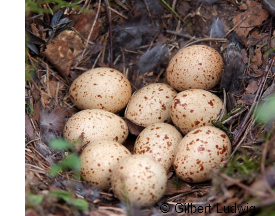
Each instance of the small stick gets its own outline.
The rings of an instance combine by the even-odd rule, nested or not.
[[[252,15],[250,15],[244,18],[238,23],[235,25],[237,26],[235,26],[227,32],[224,36],[225,39],[233,30],[234,30],[246,19],[250,17]]]
[[[224,43],[225,43],[229,40],[222,38],[206,38],[202,39],[199,39],[195,41],[189,43],[184,46],[185,47],[192,45],[196,43],[202,42],[213,41]]]
[[[128,20],[129,18],[123,15],[116,10],[110,7],[109,6],[109,10],[113,11],[113,12],[122,17],[123,17],[123,18]]]
[[[191,35],[180,33],[174,31],[168,30],[166,30],[167,33],[172,34],[183,37],[189,39],[193,38]],[[196,40],[199,38],[195,38]]]
[[[96,64],[102,53],[102,50],[101,50],[96,59],[94,62],[93,67],[92,65],[92,70],[94,68]]]
[[[109,6],[110,8],[108,0],[104,0],[106,8],[108,18],[109,22],[109,31],[110,47],[110,66],[112,69],[113,65],[113,54],[112,39],[112,29],[111,20],[112,22],[111,18],[111,14],[109,10]]]
[[[243,184],[237,180],[233,178],[232,178],[224,173],[219,173],[220,176],[229,181],[235,184],[241,188],[246,190],[250,192],[251,193],[257,194],[258,196],[263,197],[269,197],[269,195],[260,191],[254,190],[254,189],[247,186]]]
[[[80,62],[83,58],[84,54],[85,53],[88,46],[88,43],[92,34],[93,30],[97,20],[99,13],[101,4],[101,0],[99,0],[98,6],[95,18],[90,31],[88,37],[86,41],[85,47],[82,52],[81,56],[79,60]]]

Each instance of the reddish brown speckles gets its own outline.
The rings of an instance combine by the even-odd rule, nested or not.
[[[206,149],[202,146],[199,146],[197,150],[200,152],[200,151],[204,151]]]
[[[220,135],[221,137],[226,138],[226,136],[227,135],[224,134]]]
[[[200,122],[201,121],[197,121],[196,119],[195,124],[197,126],[198,126]]]
[[[71,90],[74,91],[76,90],[76,87],[75,87]]]
[[[193,113],[194,111],[195,110],[190,110],[190,113]]]
[[[176,109],[176,107],[179,103],[180,105],[180,100],[178,99],[174,99],[174,109]]]
[[[187,95],[188,94],[183,94],[182,97],[186,97]]]
[[[213,107],[214,104],[213,103],[211,99],[208,103],[209,104]]]
[[[197,133],[201,132],[203,131],[199,129],[195,131],[194,130],[193,134],[199,134]]]
[[[168,135],[166,133],[164,139],[169,139]]]

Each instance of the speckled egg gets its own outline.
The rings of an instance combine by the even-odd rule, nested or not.
[[[115,167],[121,160],[127,156],[131,155],[130,151],[126,147],[121,144],[117,142],[106,140],[101,141],[96,141],[87,145],[81,154],[80,158],[81,162],[81,174],[82,178],[90,184],[104,190],[107,190],[111,188],[111,176]]]
[[[181,133],[173,126],[169,124],[165,123],[153,123],[145,128],[139,135],[136,140],[134,147],[134,154],[142,154],[147,155],[152,157],[162,165],[167,171],[171,167],[174,160],[175,155],[178,144],[181,141],[182,137]]]
[[[112,174],[111,179],[112,188],[114,193],[117,198],[124,202],[129,203],[134,206],[144,207],[149,206],[153,204],[159,200],[163,195],[166,189],[167,177],[166,172],[163,166],[151,157],[146,155],[134,155],[125,158],[117,165]]]
[[[176,154],[174,162],[174,168],[177,174],[181,179],[185,181],[194,183],[206,181],[211,179],[211,175],[213,170],[217,168],[222,162],[226,160],[231,153],[231,144],[229,139],[227,135],[221,130],[215,127],[211,126],[204,126],[191,131],[180,141]]]
[[[204,126],[211,125],[211,120],[215,119],[223,108],[223,103],[220,98],[213,94],[207,91],[200,89],[189,89],[191,90],[186,90],[179,93],[177,95],[173,100],[172,105],[170,112],[171,118],[174,124],[180,129],[183,134],[187,134],[190,131],[196,128]]]
[[[89,70],[82,74],[74,80],[70,88],[69,93],[71,101],[80,109],[101,109],[115,113],[121,111],[127,104],[131,96],[132,92],[131,85],[127,78],[120,72],[114,69],[110,68],[103,67]]]
[[[208,46],[204,45],[194,45],[182,49],[177,52],[170,61],[168,66],[166,70],[166,77],[169,84],[179,91],[190,89],[204,89],[208,90],[211,89],[219,83],[220,81],[224,66],[222,57],[216,50]]]
[[[161,83],[157,83],[153,84],[150,84],[142,88],[134,93],[131,98],[127,106],[125,113],[125,117],[137,124],[145,127],[152,123],[164,122],[166,123],[171,122],[170,113],[170,109],[173,97],[176,96],[177,93],[173,88],[168,85]]]
[[[63,134],[65,139],[73,143],[77,143],[78,140],[83,140],[82,145],[86,144],[90,142],[90,143],[97,140],[107,140],[116,141],[121,143],[127,138],[128,134],[128,126],[122,118],[115,114],[104,110],[98,109],[93,109],[91,110],[87,109],[79,112],[75,114],[69,119],[65,125]]]

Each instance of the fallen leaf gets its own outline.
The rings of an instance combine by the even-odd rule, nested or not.
[[[260,3],[256,3],[254,7],[249,8],[248,10],[244,12],[239,14],[233,18],[233,23],[235,27],[240,21],[245,20],[234,30],[242,39],[246,38],[246,37],[248,34],[254,27],[255,26],[262,24],[263,21],[266,20],[269,14],[268,13],[266,10],[262,9],[262,5]]]
[[[187,192],[192,191],[192,190],[191,186],[187,183],[183,181],[180,179],[177,180],[177,182],[178,182],[180,186],[178,187],[176,187],[174,183],[175,179],[175,177],[168,179],[167,184],[166,190],[164,195],[170,195],[183,193]]]
[[[67,42],[68,46],[72,52],[73,54],[73,63],[74,65],[78,61],[81,56],[82,52],[84,48],[84,44],[83,44],[82,40],[79,35],[76,34],[76,32],[67,30],[59,34],[55,39],[56,40],[62,40],[66,42]]]
[[[255,95],[253,94],[247,94],[243,96],[240,100],[239,102],[238,100],[238,104],[241,103],[245,104],[246,105],[252,105],[253,101],[254,101]]]
[[[252,59],[252,62],[254,62],[258,65],[256,66],[260,66],[262,63],[262,56],[260,48],[256,49],[254,52],[255,54]]]
[[[128,127],[130,132],[132,133],[130,134],[139,135],[140,133],[145,127],[138,125],[130,120],[126,118],[124,118],[124,120],[126,123]]]
[[[25,132],[30,139],[33,139],[34,137],[34,130],[31,123],[29,116],[25,113]]]
[[[270,96],[274,91],[275,93],[275,83],[274,83],[270,86],[269,86],[263,94],[262,96],[263,97],[261,98],[266,100],[267,98],[266,97]]]
[[[248,63],[248,59],[246,50],[244,49],[241,50],[241,51],[243,63],[247,64]]]
[[[94,10],[90,10],[89,13],[86,13],[81,16],[77,21],[74,27],[85,39],[88,39],[88,37],[95,19],[96,13],[96,11]],[[92,35],[91,33],[90,41],[94,41],[97,37],[99,33],[99,29],[101,25],[100,19],[97,19],[97,20],[93,28]],[[101,15],[97,16],[100,17],[100,16]]]
[[[70,69],[73,62],[73,54],[70,48],[69,47],[67,42],[59,39],[54,39],[51,44],[47,45],[46,49],[43,53],[42,51],[42,55],[48,58],[48,59],[56,68],[62,75],[62,76],[67,77],[70,73]]]
[[[254,80],[252,80],[246,88],[246,90],[245,90],[247,94],[254,94],[258,89],[258,82]]]

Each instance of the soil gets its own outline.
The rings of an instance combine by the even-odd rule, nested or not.
[[[51,8],[51,13],[36,13],[30,10],[26,16],[27,45],[26,51],[25,112],[25,173],[26,215],[93,215],[97,216],[112,215],[198,215],[270,215],[275,212],[275,136],[274,93],[275,89],[274,80],[274,18],[261,1],[245,0],[241,1],[229,0],[185,1],[167,0],[169,7],[160,0],[115,0],[113,1],[79,1],[76,7],[59,6],[54,3],[40,5],[43,9]],[[165,71],[170,60],[178,50],[194,44],[202,44],[212,47],[222,55],[224,60],[224,71],[220,83],[209,91],[217,95],[226,103],[227,118],[212,121],[213,125],[225,131],[231,139],[232,154],[213,174],[211,181],[196,183],[185,182],[177,177],[172,166],[168,171],[166,192],[159,201],[150,207],[142,208],[123,203],[114,196],[112,190],[103,191],[81,180],[80,175],[71,168],[63,169],[55,175],[48,174],[52,167],[63,162],[72,153],[72,149],[58,150],[49,147],[50,140],[62,138],[64,125],[71,116],[80,111],[70,100],[69,89],[72,82],[81,74],[90,69],[98,67],[109,67],[117,69],[125,75],[131,83],[133,92],[151,83],[167,83]],[[126,120],[130,130],[129,136],[123,144],[132,152],[136,138],[144,128]],[[256,112],[261,108],[263,103],[270,104],[270,110]],[[260,121],[263,112],[268,114],[265,120]],[[124,117],[124,110],[116,114]],[[84,149],[80,147],[78,154]]]

